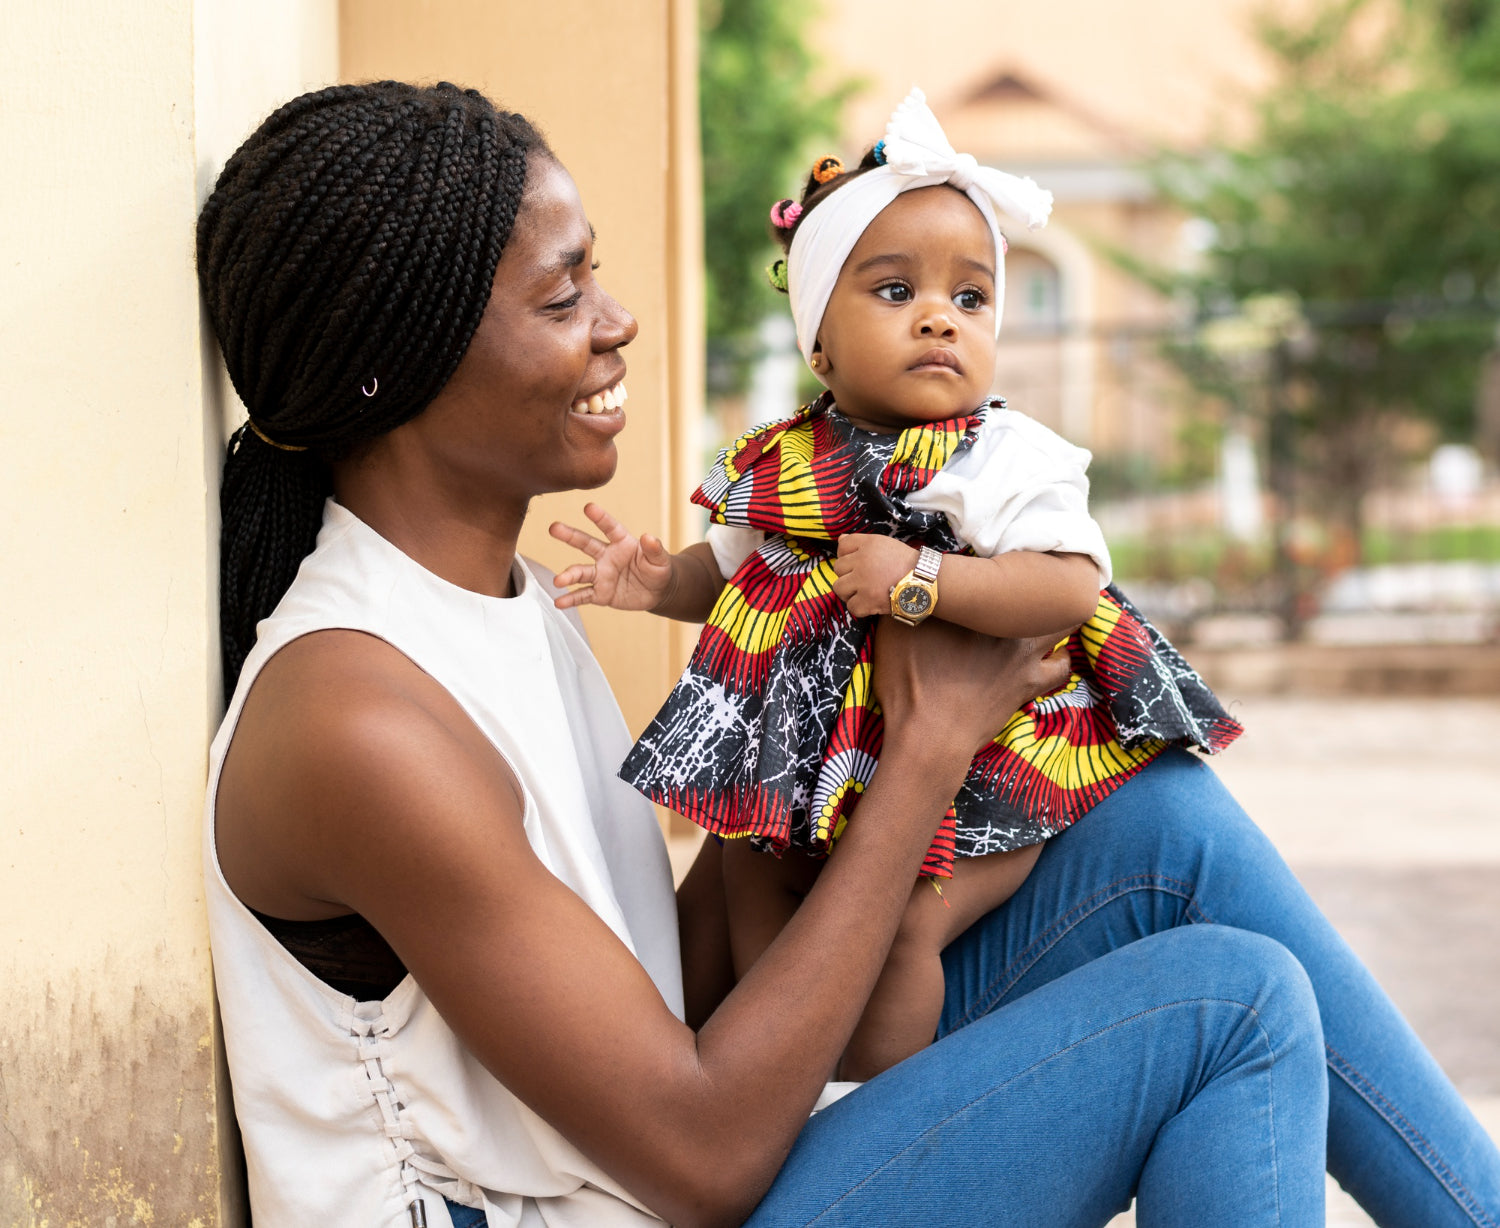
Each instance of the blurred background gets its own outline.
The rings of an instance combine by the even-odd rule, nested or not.
[[[882,134],[888,113],[914,83],[922,87],[955,147],[1052,190],[1056,208],[1045,230],[1011,229],[996,394],[1093,452],[1091,500],[1112,547],[1118,581],[1205,673],[1249,730],[1214,765],[1394,997],[1492,1131],[1500,1133],[1500,662],[1500,4],[1494,0],[1084,1],[1032,6],[957,0],[916,21],[909,6],[877,0],[708,0],[699,8],[707,337],[705,454],[753,424],[782,415],[816,391],[796,352],[785,299],[767,286],[766,205],[800,191],[813,157],[832,151],[853,162]],[[1331,1184],[1329,1224],[1371,1223]]]
[[[1500,473],[1500,9],[1489,0],[1306,0],[1270,7],[1261,0],[1159,0],[1127,7],[1101,0],[1031,7],[960,0],[918,23],[896,2],[824,0],[820,10],[789,0],[708,0],[702,8],[700,76],[707,270],[708,435],[714,443],[793,404],[811,388],[796,361],[784,303],[761,274],[772,258],[761,203],[798,192],[813,155],[834,150],[853,160],[882,134],[886,115],[913,82],[922,85],[956,147],[1053,190],[1057,207],[1045,230],[1011,232],[997,394],[1093,452],[1093,503],[1133,597],[1212,669],[1223,650],[1316,644],[1319,680],[1338,663],[1381,691],[1443,666],[1454,690],[1494,690],[1500,682]],[[1259,655],[1264,670],[1305,675],[1307,653]],[[1417,656],[1366,649],[1423,644]]]
[[[220,1045],[202,901],[202,817],[207,746],[224,708],[217,653],[217,489],[224,439],[244,419],[201,313],[193,261],[193,220],[227,155],[279,103],[329,82],[392,78],[469,84],[540,122],[588,203],[607,285],[640,318],[618,474],[600,498],[625,522],[685,546],[704,529],[687,496],[717,448],[753,423],[787,414],[812,391],[792,345],[786,302],[766,284],[768,206],[798,189],[815,154],[858,157],[914,82],[922,87],[957,147],[1052,189],[1058,203],[1047,229],[1012,233],[997,393],[1093,452],[1093,497],[1124,585],[1206,673],[1249,732],[1214,764],[1385,984],[1485,1121],[1500,1127],[1500,485],[1500,0],[956,0],[924,8],[887,0],[458,0],[7,0],[0,49],[0,270],[0,869],[0,1224],[241,1225],[246,1217],[232,1101]],[[631,728],[644,727],[686,660],[696,629],[589,609],[588,630]],[[522,547],[551,566],[566,557],[543,526],[581,513],[575,494],[537,500]],[[693,830],[663,815],[677,858],[692,854]],[[1329,1222],[1368,1223],[1336,1201]]]

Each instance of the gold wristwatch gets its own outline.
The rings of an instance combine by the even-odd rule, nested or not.
[[[895,619],[908,625],[917,625],[935,612],[938,600],[937,575],[943,556],[939,551],[923,545],[915,566],[890,589],[890,613]]]

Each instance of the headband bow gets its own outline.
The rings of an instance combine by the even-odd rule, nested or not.
[[[882,146],[884,164],[851,179],[802,217],[790,249],[787,264],[789,292],[799,349],[809,359],[838,274],[859,238],[879,213],[903,192],[947,183],[964,192],[980,210],[991,232],[995,254],[995,321],[998,336],[1004,287],[1004,245],[996,214],[1002,212],[1033,228],[1046,224],[1053,196],[1028,179],[980,165],[974,155],[955,152],[920,90],[916,86],[891,115]]]
[[[1036,229],[1046,224],[1052,207],[1052,194],[1038,187],[1034,180],[980,165],[972,154],[955,152],[920,90],[915,87],[896,109],[887,126],[883,150],[887,166],[900,175],[925,177],[936,176],[972,197],[976,189],[987,196],[995,208]]]

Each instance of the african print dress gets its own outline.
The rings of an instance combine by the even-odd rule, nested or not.
[[[711,510],[711,520],[770,534],[729,579],[709,618],[688,668],[621,768],[622,779],[720,837],[749,837],[775,853],[789,846],[825,853],[843,830],[876,769],[883,724],[871,687],[873,618],[854,618],[833,590],[837,539],[850,532],[882,533],[949,553],[968,551],[942,513],[914,509],[907,500],[972,446],[988,413],[1005,408],[995,401],[965,417],[911,427],[897,434],[875,434],[853,426],[824,395],[789,420],[751,431],[726,450],[692,499]],[[1040,842],[1077,820],[1171,743],[1217,752],[1241,733],[1199,676],[1113,584],[1102,591],[1094,616],[1068,642],[1073,672],[1063,689],[1026,704],[978,754],[924,861],[924,875],[951,877],[953,858],[1005,851]]]

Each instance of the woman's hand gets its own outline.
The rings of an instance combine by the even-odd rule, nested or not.
[[[839,578],[833,586],[834,593],[841,598],[854,616],[863,617],[890,614],[890,589],[916,565],[918,550],[894,538],[876,534],[853,533],[840,537],[833,567]]]
[[[674,557],[657,537],[645,533],[638,539],[600,505],[589,502],[583,512],[604,536],[603,542],[586,531],[560,522],[550,524],[549,535],[589,556],[592,562],[575,564],[558,573],[554,582],[558,588],[570,589],[555,599],[555,606],[564,609],[589,603],[629,611],[653,611],[670,597],[676,585]]]
[[[937,738],[970,750],[994,737],[1023,703],[1064,686],[1070,674],[1070,658],[1054,636],[1001,640],[934,619],[912,628],[885,616],[877,623],[874,657],[874,688],[886,721],[885,742],[911,734],[923,739]]]

